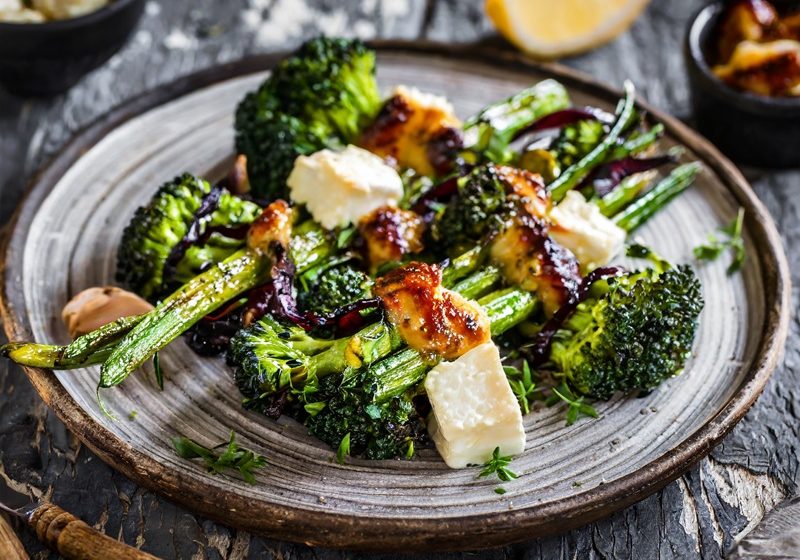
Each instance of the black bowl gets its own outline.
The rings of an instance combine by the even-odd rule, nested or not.
[[[740,91],[730,87],[715,76],[708,63],[713,31],[724,6],[724,2],[714,2],[700,10],[691,22],[686,36],[684,52],[687,65],[692,105],[697,126],[700,131],[736,162],[755,166],[775,168],[800,167],[800,98],[771,97]]]
[[[9,92],[19,95],[50,95],[64,92],[72,86],[84,75],[107,61],[127,40],[141,16],[144,6],[144,0],[115,0],[107,6],[84,16],[64,20],[41,23],[0,23],[0,82]]]

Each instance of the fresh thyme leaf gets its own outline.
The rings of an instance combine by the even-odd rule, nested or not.
[[[345,228],[340,231],[337,236],[336,247],[338,249],[343,249],[349,246],[353,239],[357,231],[356,226]]]
[[[562,401],[568,405],[566,416],[566,425],[569,426],[573,425],[581,415],[597,419],[599,415],[593,407],[584,401],[584,396],[577,397],[569,388],[565,383],[557,387],[552,388],[552,394],[546,401],[547,406],[552,406],[560,401]]]
[[[154,368],[156,381],[160,391],[164,389],[163,374],[160,364],[159,354],[157,351],[153,356],[153,366]]]
[[[267,463],[265,458],[249,450],[239,447],[235,440],[235,434],[232,430],[227,445],[223,443],[213,449],[208,448],[185,436],[178,437],[173,440],[173,445],[178,455],[185,459],[202,459],[205,467],[211,474],[223,474],[228,470],[238,471],[244,480],[250,484],[255,484],[254,471],[265,467]],[[224,450],[221,454],[216,450],[224,446]]]
[[[744,208],[739,208],[737,215],[731,223],[718,229],[718,233],[724,235],[726,239],[721,239],[713,233],[709,234],[707,242],[694,248],[694,255],[698,260],[711,261],[718,259],[728,249],[732,254],[732,260],[727,270],[727,275],[732,275],[741,269],[746,258],[744,242],[742,235],[745,212]]]
[[[523,361],[523,369],[521,370],[513,366],[504,366],[504,371],[508,379],[508,381],[519,403],[523,416],[530,413],[532,401],[535,400],[536,387],[530,367],[527,361]]]
[[[519,477],[517,474],[507,468],[513,458],[509,456],[500,456],[500,451],[499,447],[496,447],[490,460],[482,466],[482,469],[478,476],[480,478],[496,475],[498,479],[504,482],[508,482]]]
[[[337,462],[344,465],[346,457],[350,455],[350,433],[348,432],[342,439],[339,445],[337,452]]]
[[[496,494],[503,495],[506,493],[506,489],[502,487],[498,487],[494,489],[494,491]]]

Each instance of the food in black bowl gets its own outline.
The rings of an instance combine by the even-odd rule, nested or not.
[[[694,115],[699,129],[720,148],[739,163],[768,167],[800,167],[800,16],[762,0],[737,0],[733,2],[715,2],[700,10],[691,23],[686,38],[685,49]]]
[[[144,0],[114,0],[107,3],[96,0],[87,1],[37,0],[18,9],[17,1],[7,0],[8,6],[0,0],[0,84],[10,92],[20,95],[50,95],[64,92],[72,86],[84,75],[104,63],[125,43],[138,22],[144,7]]]

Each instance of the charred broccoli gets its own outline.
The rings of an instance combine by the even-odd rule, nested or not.
[[[370,291],[371,281],[368,275],[346,263],[326,268],[318,272],[310,271],[301,277],[305,284],[298,294],[298,302],[303,310],[321,313],[330,313],[336,309],[353,302],[370,297]]]
[[[159,297],[171,283],[183,283],[194,277],[209,265],[223,260],[232,254],[244,244],[243,240],[229,238],[220,233],[212,233],[203,244],[189,247],[177,264],[174,277],[164,278],[165,265],[173,249],[182,241],[211,187],[207,181],[187,173],[177,177],[160,188],[147,205],[139,208],[123,233],[117,256],[116,279],[146,299],[153,300]],[[260,209],[256,204],[239,198],[223,189],[215,210],[204,219],[204,227],[224,226],[235,227],[251,223],[260,214]]]
[[[319,384],[319,392],[314,395],[314,401],[306,405],[306,410],[312,411],[306,421],[309,432],[335,449],[346,435],[350,434],[350,454],[377,460],[388,459],[413,453],[414,447],[425,438],[425,428],[423,420],[416,410],[410,394],[406,393],[382,403],[376,403],[372,397],[369,372],[362,370],[343,377],[331,376],[322,379]]]
[[[489,164],[475,168],[470,174],[459,179],[457,192],[437,215],[431,230],[432,238],[450,254],[461,252],[475,245],[487,233],[502,223],[507,200],[506,186],[500,178],[494,165]]]
[[[291,56],[281,62],[259,89],[247,95],[237,108],[235,122],[237,152],[246,155],[249,181],[256,196],[269,199],[287,197],[286,180],[297,156],[311,153],[324,148],[338,148],[354,140],[380,109],[381,101],[375,77],[375,54],[360,41],[320,37],[306,42]]]
[[[234,367],[234,378],[245,399],[245,403],[252,408],[259,408],[262,394],[275,392],[275,379],[280,377],[280,385],[285,388],[290,387],[292,375],[296,371],[306,371],[310,357],[330,347],[334,341],[314,338],[308,335],[302,328],[294,326],[285,326],[267,315],[249,327],[241,330],[231,339],[228,354],[228,360]]]
[[[577,310],[556,334],[552,344],[550,359],[570,386],[579,393],[599,399],[608,399],[617,391],[626,392],[636,389],[651,390],[666,379],[679,373],[690,355],[703,303],[699,281],[689,266],[670,267],[665,265],[597,282],[592,286],[590,297],[579,305]]]

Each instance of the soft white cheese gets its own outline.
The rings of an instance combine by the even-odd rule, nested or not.
[[[572,251],[584,270],[588,270],[607,264],[622,250],[626,237],[626,232],[601,213],[597,206],[586,201],[582,194],[576,191],[570,191],[562,201],[552,209],[550,215],[553,225],[550,230],[551,237],[558,243]]]
[[[520,408],[503,370],[498,349],[490,340],[474,348],[454,361],[441,363],[428,373],[425,382],[425,388],[432,407],[432,412],[428,419],[428,431],[445,462],[450,468],[462,468],[468,465],[483,464],[490,458],[494,449],[499,446],[501,455],[516,455],[524,450],[526,438]]]
[[[366,150],[350,145],[340,152],[325,149],[310,155],[298,157],[287,180],[291,196],[294,201],[305,205],[315,220],[328,229],[357,222],[359,218],[384,205],[395,205],[403,194],[403,183],[396,170],[387,164],[378,156]]]

